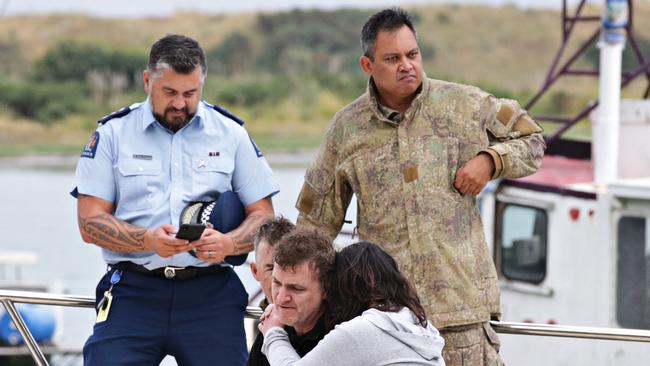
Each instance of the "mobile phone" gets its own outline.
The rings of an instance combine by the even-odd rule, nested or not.
[[[180,228],[176,234],[176,238],[181,239],[192,241],[199,239],[204,231],[206,226],[203,224],[181,224]]]

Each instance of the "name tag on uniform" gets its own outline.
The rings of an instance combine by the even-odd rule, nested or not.
[[[144,160],[152,160],[152,156],[151,155],[137,154],[133,154],[133,159]]]

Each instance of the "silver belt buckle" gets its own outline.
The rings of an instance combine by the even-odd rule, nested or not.
[[[164,275],[166,279],[173,279],[176,275],[176,271],[184,269],[185,268],[167,266],[164,270]]]

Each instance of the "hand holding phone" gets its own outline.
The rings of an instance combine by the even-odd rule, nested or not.
[[[184,239],[189,241],[193,241],[198,240],[201,236],[206,227],[204,224],[181,224],[180,228],[176,234],[176,238],[180,239]]]

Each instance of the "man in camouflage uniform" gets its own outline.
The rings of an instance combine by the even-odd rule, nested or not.
[[[488,321],[499,316],[499,292],[496,271],[486,244],[475,197],[490,179],[522,177],[533,173],[540,165],[545,147],[541,129],[515,101],[497,98],[475,87],[429,79],[424,74],[415,31],[408,14],[400,9],[389,9],[373,15],[364,26],[361,39],[364,55],[360,59],[360,66],[370,78],[367,92],[337,113],[331,123],[312,167],[307,171],[304,184],[296,205],[300,212],[297,225],[318,227],[334,238],[341,228],[352,194],[356,194],[358,205],[357,225],[360,238],[379,243],[398,260],[401,269],[415,285],[432,322],[440,330],[446,342],[443,355],[448,365],[500,365],[498,338]]]

